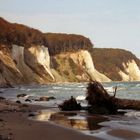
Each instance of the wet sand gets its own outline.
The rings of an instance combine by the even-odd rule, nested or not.
[[[116,130],[112,130],[108,132],[109,135],[123,139],[130,140],[140,139],[140,133],[134,132],[129,130],[121,129],[114,129]]]
[[[48,122],[41,122],[30,120],[28,118],[29,114],[33,111],[37,111],[38,109],[42,109],[45,107],[35,106],[27,106],[20,104],[14,103],[7,101],[0,101],[0,140],[94,140],[94,139],[98,140],[100,138],[97,138],[90,136],[85,135],[77,131],[70,129],[51,124]]]
[[[140,139],[140,133],[133,132],[128,130],[116,129],[111,130],[106,133],[106,137],[97,138],[97,137],[86,135],[77,131],[73,129],[66,128],[62,126],[57,125],[47,122],[41,122],[28,119],[29,114],[32,114],[32,112],[42,109],[47,109],[46,107],[38,106],[26,105],[15,103],[14,103],[10,101],[1,100],[0,103],[0,140],[98,140],[102,138],[103,139],[108,139],[107,136],[110,136],[114,138],[123,139],[129,139],[131,140]]]

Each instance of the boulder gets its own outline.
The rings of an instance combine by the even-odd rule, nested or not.
[[[53,96],[48,97],[49,100],[52,100],[57,99]]]
[[[5,100],[7,98],[1,97],[0,96],[0,100]]]
[[[17,100],[16,103],[21,104],[21,101]]]
[[[35,99],[35,101],[47,101],[56,99],[56,98],[52,96],[48,97],[49,96],[44,96],[42,97],[38,98],[40,99]]]
[[[18,98],[27,96],[28,95],[24,93],[22,94],[18,94],[17,97]]]
[[[33,102],[29,99],[26,99],[25,102]]]

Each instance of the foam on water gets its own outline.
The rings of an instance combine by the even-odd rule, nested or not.
[[[24,93],[29,95],[30,96],[40,97],[43,96],[53,96],[56,98],[55,102],[59,101],[59,102],[70,98],[71,96],[78,97],[84,97],[83,100],[85,97],[87,83],[66,83],[62,84],[52,84],[44,85],[38,86],[40,85],[27,86],[23,86],[12,88],[5,89],[1,89],[2,93],[1,92],[1,96],[3,96],[14,101],[18,99],[16,99],[17,94],[22,94]],[[103,83],[104,87],[108,89],[113,90],[113,87],[117,86],[117,92],[116,96],[119,98],[136,99],[140,99],[140,82],[125,82],[113,82],[109,83]],[[41,101],[40,104],[42,103]],[[36,105],[36,102],[35,103]],[[44,106],[44,103],[43,104]]]
[[[84,100],[86,91],[87,83],[66,83],[62,84],[52,84],[44,85],[38,86],[40,85],[26,86],[22,86],[13,88],[1,89],[2,93],[0,93],[0,95],[14,101],[19,100],[17,97],[18,94],[23,94],[23,93],[27,94],[27,97],[38,98],[44,96],[53,96],[57,99],[54,100],[37,102],[38,101],[33,101],[32,104],[42,105],[52,107],[56,107],[65,100],[70,98],[71,96],[78,97],[82,97]],[[107,131],[110,130],[119,128],[130,130],[132,130],[136,132],[140,132],[140,112],[132,110],[127,110],[127,113],[123,116],[116,115],[114,116],[109,116],[109,121],[104,121],[102,122],[98,125],[96,130],[85,130],[83,133],[101,137],[103,138],[107,136]],[[103,86],[111,90],[113,87],[117,86],[117,92],[116,96],[119,98],[135,99],[140,100],[140,82],[113,82],[109,83],[103,83]],[[85,124],[86,117],[87,119],[87,114],[82,113],[84,114],[80,114],[73,116],[67,116],[68,118],[64,121],[71,120],[71,123],[76,122],[78,125],[80,120],[84,128],[86,128],[89,122]],[[109,139],[119,140],[121,140],[112,136],[108,136]],[[85,105],[88,104],[83,100],[79,100],[79,102]],[[20,100],[24,103],[25,98],[24,98]],[[42,114],[42,120],[46,116]],[[51,116],[49,114],[47,117]],[[78,129],[78,128],[79,127],[75,128]]]
[[[125,115],[130,118],[131,116],[131,118],[140,120],[140,111],[128,111]]]

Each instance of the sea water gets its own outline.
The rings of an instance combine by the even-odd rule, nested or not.
[[[45,101],[37,102],[39,101],[32,101],[31,104],[43,105],[44,106],[51,107],[51,109],[44,110],[39,113],[34,119],[42,121],[50,121],[63,126],[72,128],[77,129],[86,134],[90,135],[99,136],[99,135],[105,137],[107,131],[114,129],[121,129],[130,130],[134,132],[140,133],[140,113],[139,111],[131,110],[124,110],[127,112],[123,115],[103,116],[90,115],[86,112],[61,112],[57,109],[52,110],[52,108],[55,108],[65,100],[70,98],[72,96],[76,98],[83,99],[86,95],[86,89],[88,85],[88,83],[65,83],[61,84],[50,84],[44,85],[20,86],[13,88],[0,89],[1,93],[0,92],[0,96],[6,97],[8,99],[13,101],[20,100],[24,103],[26,98],[32,99],[36,99],[43,96],[52,96],[56,98],[55,100]],[[103,83],[104,88],[111,94],[115,91],[113,87],[117,86],[117,92],[116,96],[119,98],[132,99],[140,100],[140,82],[112,82],[108,83]],[[24,93],[28,95],[24,98],[19,99],[17,96],[18,94],[22,94]],[[86,105],[87,104],[85,100],[79,100],[79,101],[82,105]],[[112,139],[110,135],[110,138],[108,136],[107,138]]]
[[[61,103],[65,100],[70,98],[72,96],[76,98],[86,96],[86,89],[88,85],[88,83],[64,83],[62,84],[53,84],[41,85],[23,86],[19,86],[14,88],[10,88],[0,89],[1,92],[2,90],[2,93],[0,93],[0,96],[6,97],[8,99],[15,101],[17,100],[17,95],[20,94],[27,94],[29,98],[38,98],[44,96],[53,96],[57,99],[52,101],[46,102],[32,102],[32,104],[39,104],[48,106],[57,106],[57,104]],[[140,100],[140,82],[112,82],[108,83],[103,83],[103,85],[107,91],[111,94],[115,91],[114,90],[113,87],[117,86],[117,92],[116,97],[121,98],[129,99],[133,99]]]

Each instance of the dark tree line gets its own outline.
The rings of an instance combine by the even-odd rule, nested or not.
[[[33,44],[39,44],[39,45],[43,44],[47,46],[47,41],[43,33],[42,33],[38,30],[32,28],[19,24],[14,23],[14,24],[8,22],[2,18],[0,18],[0,43],[7,44],[15,44],[19,45],[26,46]]]
[[[26,47],[33,45],[31,44],[38,45],[43,45],[49,48],[49,51],[51,55],[53,55],[58,54],[62,52],[66,52],[70,51],[71,52],[76,51],[82,49],[87,50],[91,49],[93,45],[92,44],[89,39],[85,37],[80,35],[68,34],[47,33],[43,33],[38,30],[25,26],[21,24],[11,23],[8,22],[2,18],[0,18],[0,43],[11,45],[11,44],[15,44],[20,45]]]
[[[60,54],[58,53],[65,52],[72,52],[80,50],[89,50],[91,49],[93,45],[89,39],[81,35],[69,34],[52,33],[51,33],[44,34],[46,35],[46,38],[48,42],[48,47],[51,55]]]

